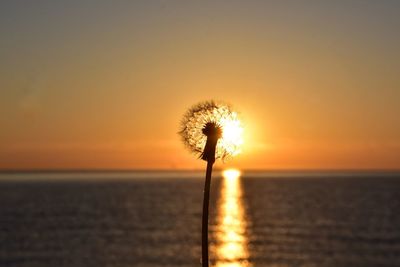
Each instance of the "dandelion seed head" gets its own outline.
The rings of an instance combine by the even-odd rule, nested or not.
[[[229,105],[213,101],[208,101],[206,102],[202,102],[189,109],[185,114],[181,123],[181,127],[180,134],[184,143],[189,150],[199,156],[201,156],[207,140],[208,131],[220,131],[215,133],[215,134],[219,135],[215,153],[215,158],[220,158],[224,160],[240,153],[243,141],[242,137],[243,129],[238,115]]]

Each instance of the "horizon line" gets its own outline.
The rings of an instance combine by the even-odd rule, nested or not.
[[[113,168],[33,168],[31,169],[0,169],[0,174],[33,173],[128,173],[157,172],[204,172],[204,169],[162,169],[164,168],[156,169],[147,169],[143,168],[133,169],[135,168],[130,169],[122,168],[123,169]],[[388,169],[366,168],[330,169],[326,168],[316,169],[278,169],[280,168],[272,169],[242,169],[233,167],[223,168],[220,167],[213,170],[217,171],[221,171],[225,169],[238,169],[243,172],[268,173],[278,172],[283,173],[291,173],[295,172],[308,173],[400,173],[400,169]]]

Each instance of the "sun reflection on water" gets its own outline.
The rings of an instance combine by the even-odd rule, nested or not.
[[[242,190],[240,178],[240,171],[232,169],[223,171],[223,176],[221,196],[218,205],[218,216],[216,230],[216,236],[217,242],[215,250],[216,256],[215,267],[250,267],[251,265],[248,260],[249,256],[247,244],[245,212],[242,200]]]

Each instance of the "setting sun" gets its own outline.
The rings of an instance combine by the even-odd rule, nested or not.
[[[193,153],[203,155],[204,149],[208,138],[204,132],[204,127],[208,124],[216,124],[213,126],[220,129],[222,133],[218,138],[215,150],[215,158],[226,159],[238,155],[241,151],[241,147],[243,143],[243,128],[237,112],[233,111],[231,106],[224,103],[212,101],[201,102],[188,110],[185,115],[181,123],[181,131],[179,132],[184,143],[189,150]]]
[[[243,128],[236,112],[233,112],[231,116],[221,121],[222,129],[223,127],[223,132],[221,142],[223,147],[227,150],[233,155],[238,155],[241,151],[241,147],[243,143]]]

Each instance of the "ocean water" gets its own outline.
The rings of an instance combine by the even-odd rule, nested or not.
[[[0,174],[0,266],[19,267],[102,267],[123,267],[200,266],[201,219],[203,182],[203,173],[138,173],[66,173]],[[362,267],[391,266],[400,266],[400,174],[358,173],[244,173],[241,177],[216,175],[212,182],[210,225],[210,253],[212,266],[227,267],[269,266],[273,267],[294,266],[358,266]]]

